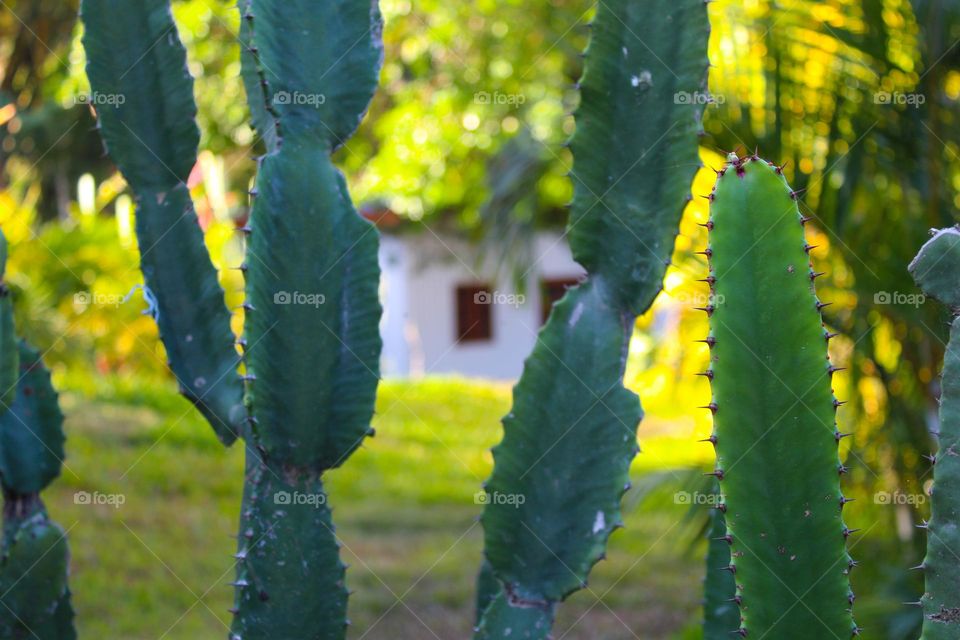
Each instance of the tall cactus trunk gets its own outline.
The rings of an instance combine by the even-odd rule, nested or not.
[[[840,491],[840,476],[845,470],[838,457],[838,446],[844,434],[835,427],[836,400],[830,382],[836,369],[826,356],[826,344],[831,336],[824,327],[813,283],[817,276],[807,256],[813,247],[806,244],[796,198],[777,167],[756,157],[740,159],[732,153],[711,194],[708,255],[713,302],[705,309],[710,317],[710,378],[713,391],[714,445],[732,558],[727,570],[736,575],[736,602],[740,605],[742,625],[732,631],[744,636],[804,640],[813,637],[847,637],[858,632],[851,615],[853,598],[847,573],[854,564],[844,544],[851,531],[844,525],[841,512],[846,499]]]
[[[231,636],[238,640],[281,638],[329,640],[345,637],[347,591],[321,475],[338,466],[368,437],[379,373],[378,232],[353,209],[344,179],[329,157],[356,129],[374,92],[382,59],[380,13],[368,0],[241,0],[243,74],[254,123],[269,152],[260,159],[245,264],[247,291],[242,382],[222,290],[205,249],[185,183],[195,159],[198,138],[191,82],[167,0],[82,0],[89,75],[94,92],[125,95],[117,106],[102,106],[98,114],[106,146],[138,197],[137,226],[144,276],[157,301],[156,320],[182,390],[198,406],[227,445],[238,435],[246,440],[247,468],[238,542],[235,613]]]
[[[234,636],[246,640],[282,637],[332,639],[345,637],[347,592],[344,571],[321,478],[323,472],[341,465],[372,431],[370,426],[379,373],[378,231],[355,212],[344,179],[329,157],[353,133],[375,91],[382,55],[380,40],[381,20],[376,4],[355,0],[339,0],[320,7],[308,0],[253,0],[242,4],[248,48],[244,57],[246,83],[254,123],[267,138],[268,153],[260,162],[248,241],[246,353],[251,428],[241,527]]]
[[[939,231],[925,244],[908,268],[923,291],[946,305],[953,316],[943,364],[938,432],[939,448],[934,460],[931,520],[924,525],[927,531],[927,553],[921,566],[925,576],[925,592],[920,601],[924,616],[921,640],[953,640],[960,637],[960,564],[957,559],[960,555],[960,278],[960,228],[954,227]]]
[[[504,440],[494,449],[495,469],[485,488],[492,497],[483,513],[487,561],[501,586],[497,594],[477,599],[486,605],[476,632],[477,639],[547,638],[558,602],[584,586],[592,566],[603,557],[608,536],[621,525],[620,500],[629,483],[629,466],[638,450],[635,433],[642,414],[637,396],[623,387],[623,375],[635,318],[649,307],[658,292],[671,255],[681,211],[689,200],[690,181],[698,166],[697,147],[701,106],[691,99],[704,90],[708,28],[706,9],[702,0],[616,0],[599,4],[581,87],[582,100],[576,116],[577,130],[571,142],[575,196],[568,230],[575,259],[588,270],[587,279],[555,305],[515,388],[513,409],[504,419]],[[499,496],[520,494],[525,500],[500,500]]]

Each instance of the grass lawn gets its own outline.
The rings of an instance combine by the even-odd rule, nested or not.
[[[197,640],[227,637],[232,593],[234,538],[242,485],[242,447],[224,450],[189,405],[171,394],[152,396],[135,404],[121,399],[92,401],[66,393],[68,458],[62,478],[44,494],[52,515],[69,531],[73,555],[71,582],[81,638]],[[328,486],[348,571],[353,639],[469,639],[473,618],[473,582],[481,556],[482,536],[474,495],[492,467],[489,449],[500,437],[499,417],[509,409],[510,387],[451,379],[383,383],[374,424],[378,434],[341,469],[329,473]],[[655,509],[631,509],[625,516],[627,528],[614,534],[608,559],[595,568],[589,589],[572,596],[561,608],[554,636],[559,640],[672,638],[699,618],[701,562],[685,548],[691,532],[679,524],[686,507],[664,503]],[[705,455],[651,419],[640,428],[645,452],[634,469],[638,476],[653,468],[701,462]],[[79,505],[73,500],[76,491],[123,495],[123,505]]]

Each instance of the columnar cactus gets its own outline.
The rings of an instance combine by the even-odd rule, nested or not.
[[[830,363],[825,344],[832,336],[823,325],[820,310],[826,305],[817,298],[813,283],[817,276],[807,256],[813,248],[806,243],[796,197],[777,166],[755,157],[740,158],[731,153],[711,195],[708,256],[713,300],[706,310],[710,318],[710,368],[707,374],[713,389],[714,432],[711,438],[717,453],[715,476],[719,479],[732,559],[726,569],[736,576],[735,600],[740,606],[741,626],[728,630],[744,636],[799,640],[814,637],[846,637],[859,632],[850,613],[854,598],[847,575],[854,564],[844,544],[850,533],[840,514],[847,500],[840,491],[840,475],[846,472],[838,457],[838,444],[845,435],[836,428],[835,409],[841,404],[833,395],[830,382],[837,368]]]
[[[265,638],[344,638],[347,590],[321,474],[340,465],[372,432],[370,425],[380,366],[377,231],[354,211],[343,177],[329,157],[354,131],[374,93],[382,60],[380,15],[375,2],[336,0],[321,5],[307,0],[244,0],[241,4],[244,77],[254,122],[269,151],[260,159],[245,264],[247,291],[244,351],[246,407],[240,401],[240,381],[227,311],[192,210],[185,180],[194,162],[197,142],[191,82],[167,0],[83,0],[88,72],[94,92],[124,94],[125,100],[99,110],[100,123],[106,145],[138,197],[137,227],[146,282],[159,302],[157,318],[175,375],[227,444],[238,434],[246,440],[247,468],[238,542],[235,616],[231,637],[237,640]]]
[[[197,157],[199,131],[195,123],[196,107],[184,49],[178,38],[167,0],[83,0],[81,8],[85,32],[83,40],[87,55],[87,72],[93,93],[123,97],[98,109],[99,126],[105,145],[134,192],[137,204],[136,229],[145,283],[157,303],[152,311],[181,392],[197,406],[226,445],[232,444],[244,426],[243,383],[237,371],[239,360],[222,289],[208,255],[186,182]]]
[[[246,330],[251,436],[248,442],[248,475],[242,510],[234,634],[236,638],[343,638],[348,593],[320,477],[324,471],[338,466],[373,432],[370,426],[378,378],[380,352],[377,244],[377,230],[355,213],[344,179],[329,157],[355,130],[374,92],[383,55],[380,43],[381,20],[376,3],[348,0],[325,3],[322,11],[310,0],[252,0],[244,16],[252,47],[244,63],[256,64],[261,83],[259,91],[247,84],[253,114],[267,114],[274,147],[261,161],[257,179],[247,263],[248,320]],[[275,495],[315,496],[319,504],[276,505]]]
[[[637,451],[636,430],[642,414],[637,396],[623,388],[623,373],[635,319],[649,307],[659,290],[698,160],[697,147],[701,106],[695,98],[704,90],[708,28],[706,8],[702,0],[618,0],[599,3],[581,87],[582,101],[576,116],[577,130],[571,141],[575,195],[568,233],[575,257],[589,272],[586,281],[568,292],[554,308],[515,389],[513,410],[504,419],[504,440],[494,449],[495,469],[485,488],[492,495],[483,514],[487,560],[501,586],[480,617],[476,638],[547,638],[557,603],[585,585],[590,568],[603,557],[608,536],[621,524],[620,500],[629,483],[629,466]],[[499,499],[521,493],[526,500]]]
[[[950,330],[950,338],[945,353],[942,377],[939,420],[939,449],[934,459],[934,488],[931,498],[932,510],[931,519],[925,526],[928,533],[926,557],[920,567],[925,574],[926,588],[920,602],[924,612],[922,640],[952,640],[960,636],[960,570],[957,559],[960,554],[960,464],[960,424],[960,279],[956,276],[960,270],[960,229],[953,227],[938,231],[922,248],[908,268],[923,291],[948,307],[953,317]]]
[[[76,637],[73,627],[73,613],[67,581],[69,562],[69,551],[64,530],[49,518],[39,493],[60,474],[64,453],[63,416],[59,408],[57,394],[37,351],[13,335],[12,298],[2,279],[6,258],[6,241],[0,233],[0,369],[3,373],[0,412],[0,481],[4,500],[2,541],[0,545],[0,637],[13,640],[71,640]],[[16,377],[10,382],[6,375],[12,370]],[[7,403],[8,394],[14,397]]]

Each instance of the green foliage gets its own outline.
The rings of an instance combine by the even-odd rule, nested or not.
[[[196,113],[192,80],[186,68],[185,50],[178,39],[168,0],[152,0],[134,4],[112,0],[87,0],[82,3],[88,75],[94,95],[105,99],[98,109],[101,131],[107,148],[137,196],[136,227],[146,288],[156,300],[152,310],[182,393],[199,407],[225,445],[234,442],[245,417],[242,382],[236,371],[239,362],[221,287],[206,249],[186,183],[195,161],[199,135],[194,119]]]
[[[938,231],[921,249],[908,269],[924,292],[948,306],[954,317],[944,358],[939,419],[939,448],[933,469],[934,485],[931,497],[932,511],[930,520],[926,524],[927,536],[927,553],[921,565],[926,581],[926,587],[921,602],[924,614],[922,640],[949,640],[960,635],[960,569],[956,560],[960,549],[960,530],[957,525],[960,514],[960,461],[956,452],[960,447],[960,317],[960,290],[956,274],[960,265],[960,230],[953,227]]]
[[[698,93],[705,77],[707,23],[705,7],[700,1],[643,3],[624,0],[599,5],[581,87],[583,95],[573,139],[575,198],[569,226],[575,258],[589,270],[588,279],[556,304],[514,391],[514,409],[504,420],[504,440],[494,449],[495,469],[485,488],[490,498],[483,516],[487,559],[504,588],[481,618],[477,638],[500,638],[511,629],[533,639],[549,635],[556,604],[585,585],[591,568],[604,554],[608,537],[621,523],[620,500],[629,483],[629,464],[637,452],[636,430],[642,414],[637,396],[623,388],[624,363],[636,316],[647,308],[659,290],[697,161],[698,107],[675,100],[677,92]],[[671,69],[664,68],[664,59],[671,59]]]
[[[835,369],[825,357],[827,333],[820,317],[821,304],[811,287],[816,275],[810,264],[795,195],[777,167],[755,157],[739,159],[732,153],[711,194],[709,277],[714,297],[709,305],[712,401],[717,467],[732,552],[731,571],[735,571],[743,634],[798,640],[829,635],[846,637],[856,629],[850,612],[853,599],[847,575],[853,563],[844,546],[848,530],[840,515],[845,499],[840,490],[838,445],[843,435],[836,428],[834,414],[839,403],[833,397],[830,382]]]

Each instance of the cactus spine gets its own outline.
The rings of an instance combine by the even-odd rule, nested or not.
[[[64,453],[63,416],[59,408],[57,394],[38,352],[22,341],[18,341],[13,333],[12,296],[2,280],[6,259],[6,240],[0,232],[0,369],[3,373],[0,413],[0,480],[4,500],[2,541],[0,545],[0,637],[12,640],[72,640],[76,637],[68,585],[69,551],[64,530],[49,518],[39,493],[60,474]],[[11,370],[17,376],[11,381],[6,377]]]
[[[491,494],[522,494],[524,502],[489,500],[483,514],[486,558],[501,586],[481,616],[476,638],[547,638],[557,603],[586,584],[590,567],[602,558],[609,535],[621,525],[620,500],[629,483],[629,464],[637,452],[636,430],[642,414],[637,396],[622,387],[626,355],[636,316],[648,308],[659,290],[696,166],[700,107],[675,97],[704,90],[708,28],[706,8],[702,0],[618,0],[599,4],[581,87],[582,103],[576,115],[577,131],[571,141],[575,194],[569,229],[575,259],[590,272],[585,282],[573,289],[555,306],[514,391],[514,408],[504,419],[504,440],[494,449],[495,469],[485,488]]]
[[[934,487],[931,498],[932,510],[931,520],[925,525],[928,535],[926,557],[921,565],[925,578],[925,592],[921,599],[924,616],[921,640],[946,640],[960,637],[960,571],[957,560],[960,549],[960,531],[957,526],[960,515],[960,459],[956,452],[960,447],[960,288],[957,277],[960,266],[960,229],[952,227],[938,231],[923,247],[910,265],[909,270],[922,290],[948,307],[953,317],[944,358],[939,416],[939,450],[934,459]]]
[[[329,155],[353,133],[372,97],[382,59],[380,15],[375,2],[337,0],[320,6],[307,0],[245,0],[241,2],[244,79],[255,123],[269,151],[260,161],[245,264],[247,290],[244,353],[246,397],[243,403],[228,313],[194,216],[185,182],[195,159],[197,140],[191,82],[167,1],[83,0],[89,75],[94,92],[124,94],[123,105],[102,107],[99,114],[105,144],[138,197],[137,227],[145,279],[158,300],[158,321],[174,372],[226,444],[239,434],[246,440],[247,468],[238,542],[235,616],[230,637],[236,640],[267,638],[344,638],[347,594],[343,566],[320,475],[340,465],[368,437],[380,366],[377,231],[353,209],[343,176],[333,165]]]
[[[710,372],[713,399],[708,408],[714,413],[713,441],[717,455],[716,476],[720,482],[732,558],[727,570],[736,575],[736,600],[742,611],[739,635],[797,640],[813,637],[843,637],[859,633],[850,613],[853,600],[847,572],[854,565],[844,542],[851,532],[843,523],[841,511],[846,500],[840,491],[838,445],[844,434],[836,429],[835,410],[840,403],[833,396],[830,381],[836,369],[824,356],[830,335],[824,327],[813,283],[817,276],[807,257],[812,247],[806,244],[797,200],[778,167],[755,157],[741,159],[731,154],[711,194],[710,243],[707,249],[713,302],[705,309],[710,317]]]

